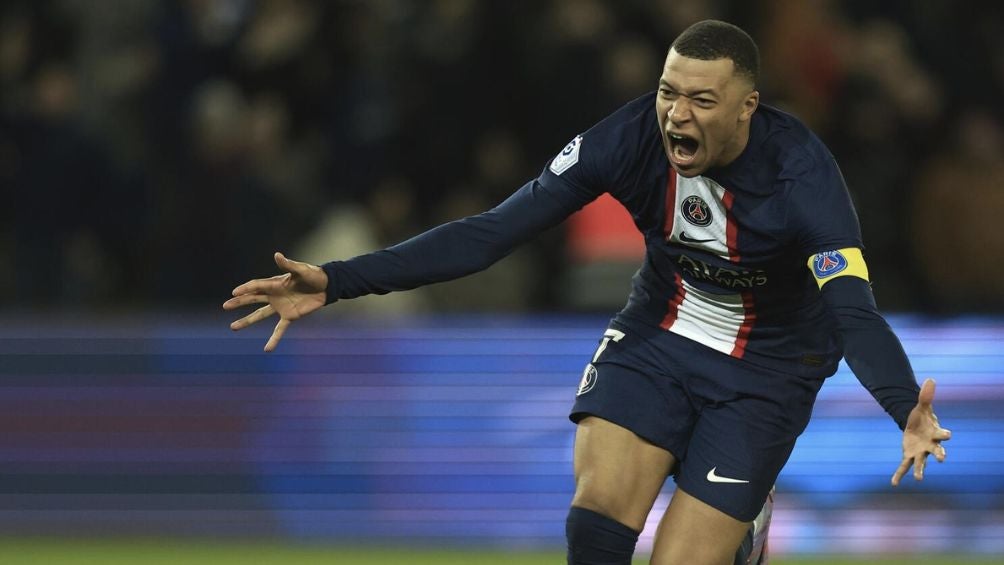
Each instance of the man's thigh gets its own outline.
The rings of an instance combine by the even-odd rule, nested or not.
[[[657,530],[651,561],[651,565],[732,565],[736,559],[736,552],[751,523],[737,520],[678,488]]]
[[[595,511],[640,531],[661,488],[686,446],[696,415],[683,390],[665,374],[666,356],[646,337],[615,326],[606,331],[596,352],[585,370],[570,417],[578,426],[575,451],[576,493],[572,504]]]
[[[579,422],[576,435],[574,459],[576,490],[572,505],[600,513],[640,532],[665,480],[676,460],[668,451],[645,440],[626,428],[597,417],[589,416]]]

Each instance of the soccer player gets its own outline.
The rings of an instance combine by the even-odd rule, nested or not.
[[[556,224],[606,191],[626,206],[646,241],[647,251],[626,306],[613,318],[584,372],[570,417],[578,425],[574,450],[575,493],[566,523],[569,564],[629,564],[638,536],[667,476],[673,475],[678,487],[656,533],[652,564],[722,565],[754,561],[749,542],[764,537],[750,526],[765,506],[775,481],[809,419],[818,390],[843,356],[857,377],[903,431],[903,459],[891,478],[895,487],[912,465],[914,478],[922,480],[928,454],[943,462],[949,431],[941,428],[932,410],[934,381],[918,386],[901,345],[878,312],[872,296],[856,214],[835,161],[823,143],[796,118],[758,102],[758,47],[744,31],[728,23],[708,20],[693,24],[671,44],[656,91],[634,100],[571,141],[537,178],[490,211],[443,225],[388,249],[318,266],[295,262],[276,252],[275,261],[284,274],[239,285],[223,308],[231,309],[254,303],[266,305],[231,325],[236,331],[277,313],[280,318],[264,350],[273,351],[290,323],[335,300],[407,289],[459,277],[486,268],[541,231]]]

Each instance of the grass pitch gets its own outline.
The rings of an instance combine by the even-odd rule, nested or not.
[[[232,565],[397,565],[561,565],[566,562],[561,552],[511,552],[467,550],[442,550],[391,548],[354,548],[308,545],[285,545],[276,543],[232,542],[218,543],[170,540],[79,540],[36,538],[32,539],[0,539],[0,563],[15,565],[25,564],[38,565],[179,565],[183,564]],[[772,559],[772,565],[845,565],[869,563],[883,565],[949,564],[954,565],[1001,565],[1001,558],[941,555],[928,557],[874,558],[863,556],[837,557],[793,557]],[[645,558],[635,560],[636,564],[647,563]]]

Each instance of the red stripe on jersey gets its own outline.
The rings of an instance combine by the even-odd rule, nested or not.
[[[749,339],[749,336],[756,318],[752,291],[744,291],[742,294],[744,313],[744,318],[737,334],[735,345],[730,355],[734,357],[741,358],[744,356]]]
[[[744,317],[737,334],[735,345],[730,355],[739,358],[744,357],[750,334],[756,318],[752,291],[746,291],[742,293]],[[730,261],[738,264],[741,258],[739,253],[737,240],[738,234],[738,225],[732,210],[734,195],[726,190],[723,196],[722,201],[726,211],[726,242]]]
[[[677,175],[675,170],[669,165],[667,176],[665,210],[664,235],[664,239],[668,240],[672,233],[674,225],[676,193],[676,187]]]
[[[730,261],[737,264],[740,260],[740,257],[737,246],[738,227],[732,212],[732,208],[734,201],[734,197],[732,193],[726,190],[723,196],[722,201],[726,211],[726,217],[727,221],[726,230],[726,243],[729,254]]]
[[[674,282],[677,288],[676,293],[668,303],[668,310],[660,325],[661,329],[668,330],[674,324],[678,316],[679,308],[684,299],[686,292],[680,273],[674,273]]]

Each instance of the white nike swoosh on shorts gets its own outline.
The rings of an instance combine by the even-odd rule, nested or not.
[[[720,476],[716,474],[717,467],[713,467],[708,473],[706,477],[709,482],[718,483],[743,484],[748,483],[751,481],[731,478]]]

